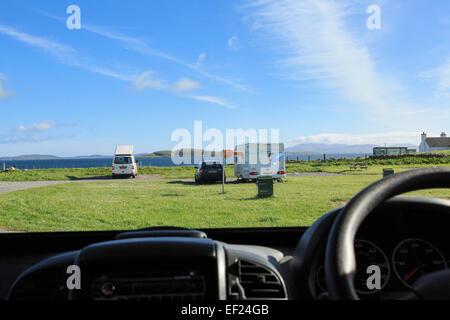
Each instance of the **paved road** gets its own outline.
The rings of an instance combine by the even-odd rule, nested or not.
[[[28,181],[20,182],[0,181],[0,194],[3,194],[15,191],[38,187],[49,186],[60,184],[69,183],[78,183],[91,182],[111,180],[113,179],[110,177],[97,177],[95,178],[84,178],[77,180],[55,181]],[[113,181],[129,181],[152,180],[157,180],[162,178],[155,175],[140,175],[135,179],[117,179]]]

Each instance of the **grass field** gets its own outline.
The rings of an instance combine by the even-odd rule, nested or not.
[[[286,163],[286,172],[291,173],[317,172],[336,173],[354,175],[380,175],[383,168],[392,168],[397,172],[417,168],[431,166],[450,166],[450,158],[442,159],[424,159],[427,161],[416,163],[402,163],[405,161],[388,160],[367,162],[368,166],[368,170],[361,170],[351,171],[348,166],[356,160],[348,161],[331,161],[326,163],[310,161],[312,162]],[[83,168],[49,169],[19,170],[8,172],[0,172],[0,181],[60,181],[75,180],[83,178],[111,176],[111,168]],[[173,179],[194,178],[195,169],[193,166],[181,166],[177,167],[138,167],[138,174],[144,174],[157,175],[163,178]],[[234,177],[234,166],[226,166],[226,173],[227,177]]]
[[[275,188],[275,197],[263,199],[256,198],[257,190],[255,184],[226,184],[226,194],[221,194],[221,184],[198,185],[173,179],[139,181],[135,180],[113,180],[97,182],[64,184],[18,191],[0,195],[0,228],[19,231],[54,231],[131,229],[155,226],[180,226],[192,228],[279,226],[306,226],[331,209],[341,205],[364,187],[380,178],[380,175],[368,174],[328,177],[292,177],[285,183],[276,183]],[[450,199],[450,190],[430,190],[418,192],[418,194]]]
[[[20,170],[9,172],[0,172],[0,181],[60,181],[75,180],[83,178],[96,177],[111,177],[111,168],[78,168],[56,169],[50,169]],[[158,175],[165,178],[171,178],[175,179],[186,178],[194,178],[195,168],[192,166],[182,166],[178,167],[138,167],[138,174],[145,174]],[[233,168],[227,168],[226,172],[229,177],[233,176]]]

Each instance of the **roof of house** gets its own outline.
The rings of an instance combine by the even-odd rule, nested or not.
[[[450,137],[435,137],[431,138],[426,138],[426,142],[430,148],[450,148]]]

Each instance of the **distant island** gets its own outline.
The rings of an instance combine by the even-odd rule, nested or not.
[[[288,154],[324,154],[322,153],[331,154],[372,154],[374,147],[380,147],[379,145],[371,144],[360,144],[356,145],[336,144],[314,143],[305,143],[294,146],[285,148],[285,152]],[[50,155],[30,154],[32,155],[23,155],[4,157],[0,157],[0,161],[29,160],[41,160],[64,159],[76,159],[99,158],[112,158],[114,155],[98,155],[100,154],[65,157]],[[136,157],[143,158],[172,157],[172,150],[159,150],[149,153],[143,153],[135,154]],[[185,151],[193,156],[197,152],[201,153],[206,151],[192,149],[186,149]],[[415,149],[418,147],[415,145],[398,143],[396,146],[402,146]],[[182,156],[183,152],[182,150],[178,150],[180,156]],[[216,156],[216,152],[211,152],[212,157]]]
[[[35,160],[54,159],[60,159],[60,157],[52,155],[20,155],[18,156],[4,157],[0,157],[0,160]]]
[[[168,150],[159,150],[161,151],[156,151],[152,153],[146,154],[145,154],[136,155],[143,158],[162,157],[171,157],[171,155],[172,151]]]
[[[36,154],[32,155],[24,155],[5,157],[0,157],[0,161],[4,161],[9,160],[7,161],[22,160],[45,160],[64,159],[76,159],[97,158],[111,158],[111,156],[101,155],[95,155],[79,156],[67,157],[63,157],[52,155],[45,155]]]
[[[155,152],[143,155],[139,156],[145,158],[162,157],[171,157],[173,151],[169,150],[162,150],[160,151],[155,151]],[[178,152],[180,156],[182,156],[184,151],[185,152],[190,153],[193,158],[194,156],[196,151],[203,154],[203,153],[208,152],[207,150],[193,149],[188,148],[184,150],[183,149],[177,150],[174,151],[174,154]],[[212,151],[208,151],[210,152],[213,157],[217,152]]]

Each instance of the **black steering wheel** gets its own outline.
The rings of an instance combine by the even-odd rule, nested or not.
[[[325,258],[325,270],[330,299],[359,300],[354,285],[354,276],[356,268],[354,245],[355,236],[360,226],[368,215],[380,204],[391,197],[410,191],[433,188],[450,188],[450,168],[446,167],[434,168],[415,169],[393,175],[371,184],[356,195],[342,210],[336,218],[330,232],[328,239]],[[450,287],[450,271],[442,271],[438,276],[433,275],[422,281],[421,287],[427,287],[429,282],[433,282],[434,286],[432,291],[441,293],[449,298],[450,296],[447,287]],[[430,291],[428,286],[424,291]]]

